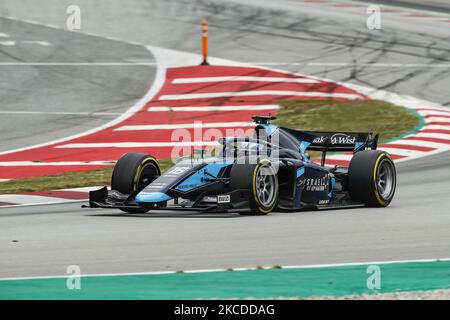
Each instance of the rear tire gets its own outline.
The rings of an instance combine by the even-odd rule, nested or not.
[[[394,197],[396,186],[396,171],[394,163],[388,153],[382,151],[372,150],[366,150],[355,153],[350,163],[349,170],[349,191],[352,199],[363,202],[367,207],[384,207],[388,206]]]
[[[231,170],[230,177],[230,187],[232,190],[239,189],[245,189],[250,191],[249,204],[251,212],[240,212],[241,215],[265,215],[271,212],[276,207],[278,200],[278,192],[279,188],[277,175],[269,160],[262,160],[257,164],[234,164]]]
[[[155,158],[149,155],[142,153],[126,153],[118,160],[113,170],[111,185],[112,190],[116,190],[124,194],[130,194],[139,192],[158,177],[161,175],[160,169]],[[144,213],[150,210],[142,207],[138,209],[119,209],[125,212],[132,213]]]

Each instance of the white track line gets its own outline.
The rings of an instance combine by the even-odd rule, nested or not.
[[[0,33],[0,38],[7,38],[10,36],[8,34],[4,33]]]
[[[319,83],[319,81],[314,79],[302,78],[297,78],[275,77],[263,77],[241,76],[217,76],[215,77],[203,77],[181,78],[177,78],[172,81],[173,84],[190,84],[194,83],[217,82],[244,81],[249,82],[275,82],[280,83],[278,82],[289,83]]]
[[[58,198],[52,197],[38,196],[32,195],[4,194],[5,195],[0,195],[0,202],[4,202],[22,204],[28,204],[43,203],[54,202]],[[61,199],[61,201],[65,200],[66,199]]]
[[[363,266],[411,263],[419,263],[438,262],[440,261],[445,262],[450,261],[450,258],[437,258],[435,259],[427,259],[380,261],[369,261],[345,263],[324,264],[306,265],[299,265],[281,266],[282,269],[314,269],[338,267]],[[149,272],[121,273],[88,274],[84,274],[80,277],[101,277],[124,276],[160,275],[177,274],[179,271],[153,271]],[[65,279],[71,275],[64,275],[37,276],[27,277],[18,277],[0,278],[0,281],[13,281],[22,280],[45,279]],[[231,272],[230,269],[217,268],[214,269],[183,270],[183,273],[202,273],[225,272]],[[262,268],[248,267],[233,268],[232,271],[253,271],[261,269],[268,270],[274,269],[273,266],[267,266]]]
[[[15,46],[16,44],[16,42],[14,41],[0,41],[0,46]]]
[[[22,44],[29,44],[33,45],[35,44],[43,46],[51,46],[51,43],[50,43],[46,41],[27,40],[26,40],[19,42]]]
[[[418,145],[414,145],[402,144],[403,140],[396,140],[386,143],[381,144],[383,145],[378,146],[378,149],[383,150],[386,148],[394,149],[399,150],[407,150],[417,152],[419,153],[424,152],[428,152],[436,150],[437,149],[435,149],[428,151],[423,151],[417,150]],[[395,145],[395,147],[390,147],[393,145]],[[401,146],[402,147],[397,147],[397,146]],[[429,148],[433,149],[430,147],[429,147]]]
[[[431,111],[442,112],[449,114],[450,114],[450,110],[449,108],[436,106],[430,107],[421,107],[417,106],[416,108],[419,113]]]
[[[174,142],[170,141],[168,142],[122,142],[100,143],[75,143],[58,146],[54,148],[74,149],[81,148],[134,148],[157,147],[173,147],[196,146],[216,146],[221,145],[216,141],[190,141]]]
[[[182,128],[188,129],[197,128],[215,128],[238,127],[254,127],[255,123],[253,122],[227,122],[213,123],[196,122],[192,123],[170,124],[146,125],[128,125],[120,127],[113,131],[129,131],[162,130],[170,130]]]
[[[413,156],[425,153],[422,151],[413,150],[396,148],[384,147],[380,147],[377,149],[384,151],[385,151],[392,155],[405,156]],[[387,146],[390,144],[386,144]]]
[[[432,129],[437,130],[450,130],[450,127],[449,126],[437,125],[427,125],[425,126],[420,130]]]
[[[73,200],[58,198],[53,198],[53,201],[40,202],[36,202],[25,204],[20,204],[22,203],[8,205],[0,206],[0,209],[16,208],[21,207],[27,207],[42,206],[55,205],[73,203],[79,203],[86,202],[88,197],[88,194],[85,200]],[[7,202],[11,203],[12,202],[6,201]]]
[[[423,110],[419,110],[418,113],[424,116],[450,116],[450,111],[432,111],[434,110],[427,111]]]
[[[427,138],[434,138],[448,140],[450,145],[450,134],[432,133],[422,132],[417,133],[407,137]]]
[[[417,146],[422,147],[426,147],[438,149],[448,149],[450,145],[448,144],[434,142],[418,140],[408,140],[402,139],[397,141],[393,141],[392,143],[404,145]]]
[[[9,194],[2,195],[1,202],[11,203],[8,205],[0,205],[0,209],[7,208],[27,207],[31,206],[48,205],[53,205],[69,203],[73,203],[86,202],[88,199],[90,191],[97,190],[104,186],[93,186],[91,187],[84,187],[78,188],[64,189],[54,190],[57,191],[80,192],[86,194],[86,198],[80,200],[68,199],[61,197],[51,197],[32,195],[18,195],[21,196],[27,197],[30,199],[25,202],[22,198],[18,198],[17,195],[7,195]],[[17,201],[22,201],[18,204]]]
[[[447,114],[447,116],[443,115],[432,115],[432,116],[425,119],[427,123],[436,122],[442,122],[450,120],[450,118]],[[450,123],[449,121],[448,127],[450,127]]]
[[[81,166],[104,165],[110,165],[115,163],[115,161],[110,160],[112,161],[88,161],[84,162],[76,161],[52,162],[43,162],[21,161],[4,161],[0,162],[0,167],[4,167],[27,166],[38,166],[36,167],[43,166]]]
[[[95,113],[89,112],[61,112],[29,111],[14,111],[2,110],[4,111],[0,111],[0,114],[13,115],[70,115],[91,116],[105,116],[114,115],[112,116],[122,115],[123,113],[101,112],[93,112]]]
[[[83,187],[77,188],[63,189],[59,189],[55,191],[70,191],[83,192],[87,193],[91,191],[97,190],[103,187],[104,186],[94,186],[90,187]]]
[[[361,67],[384,68],[450,68],[450,64],[412,64],[390,63],[357,63],[335,62],[337,63],[327,62],[306,63],[298,62],[247,62],[249,63],[262,66],[293,66],[316,67]]]
[[[0,62],[0,66],[109,66],[155,66],[158,64],[155,62]],[[0,44],[7,45],[6,42],[0,42]],[[14,41],[9,41],[12,42]]]
[[[280,109],[280,105],[249,105],[245,106],[194,106],[172,107],[163,106],[159,107],[149,107],[147,111],[150,112],[165,112],[169,111],[180,112],[193,112],[216,111],[235,111],[268,110],[275,110]]]
[[[356,94],[339,93],[319,92],[309,92],[293,91],[271,90],[263,90],[259,91],[250,91],[228,92],[197,93],[184,94],[164,95],[160,96],[160,100],[176,100],[193,99],[212,98],[229,97],[252,96],[262,96],[266,95],[271,96],[271,95],[280,96],[289,96],[312,97],[341,98],[352,100],[361,99],[363,96]]]

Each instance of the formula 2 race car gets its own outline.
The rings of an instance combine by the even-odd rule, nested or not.
[[[189,156],[181,158],[175,165],[162,174],[155,158],[142,153],[128,153],[123,155],[114,166],[110,191],[105,187],[99,190],[90,192],[89,208],[116,208],[128,213],[144,213],[150,210],[189,210],[211,212],[237,212],[243,215],[264,215],[274,210],[327,209],[358,207],[387,207],[394,196],[396,185],[396,170],[390,155],[386,152],[377,150],[378,135],[371,133],[349,132],[321,132],[301,131],[280,127],[270,123],[276,117],[264,117],[254,116],[255,127],[253,137],[241,137],[221,138],[218,142],[217,155],[204,157],[204,150],[200,151],[201,156],[195,157],[198,151]],[[353,152],[349,167],[335,166],[331,167],[325,166],[326,153],[331,152]],[[322,151],[321,165],[311,162],[307,150]]]

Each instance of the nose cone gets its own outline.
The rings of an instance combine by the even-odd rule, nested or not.
[[[159,192],[140,192],[140,193],[136,195],[135,200],[137,203],[157,203],[166,201],[171,199],[171,197],[163,193]]]

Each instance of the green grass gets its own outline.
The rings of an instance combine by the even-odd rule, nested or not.
[[[331,131],[367,131],[380,133],[380,141],[386,141],[403,135],[418,128],[421,124],[421,120],[412,112],[404,108],[398,107],[383,101],[372,100],[364,101],[346,101],[342,102],[329,100],[323,101],[313,100],[309,101],[290,101],[282,102],[278,117],[275,123],[281,126],[304,130]],[[0,194],[7,194],[58,189],[110,184],[112,167],[98,170],[82,172],[73,172],[36,178],[20,179],[0,183]],[[169,159],[159,161],[162,171],[172,165]],[[310,156],[316,156],[312,152]]]
[[[380,134],[380,141],[387,141],[405,134],[416,128],[422,123],[415,113],[404,108],[399,107],[383,101],[373,100],[359,101],[310,100],[312,101],[286,101],[281,103],[282,107],[279,112],[275,123],[281,126],[297,129],[305,130],[328,131],[347,131],[376,132]]]

